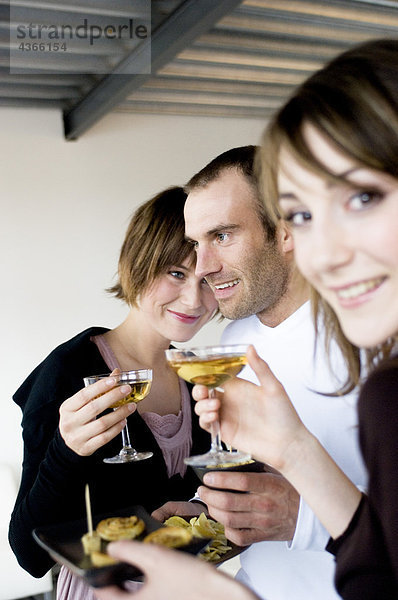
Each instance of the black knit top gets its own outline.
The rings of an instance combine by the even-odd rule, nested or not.
[[[30,375],[15,393],[14,400],[21,408],[24,446],[23,470],[20,488],[10,522],[9,537],[11,546],[21,566],[34,576],[41,577],[54,565],[53,561],[46,552],[39,547],[32,537],[32,530],[36,527],[78,519],[85,516],[84,492],[85,484],[89,483],[93,514],[111,513],[112,509],[124,508],[133,505],[142,505],[150,512],[168,500],[187,500],[193,495],[199,482],[189,467],[183,479],[179,474],[169,478],[163,455],[152,433],[137,411],[128,417],[128,424],[136,450],[151,450],[154,455],[148,460],[120,465],[103,463],[103,458],[117,454],[121,445],[120,435],[89,457],[81,457],[66,446],[58,429],[60,404],[83,387],[83,378],[90,374],[99,374],[109,371],[96,345],[89,338],[107,332],[105,328],[93,327],[84,331],[55,349]],[[192,454],[204,453],[209,448],[209,436],[200,427],[193,409],[194,402],[192,399]]]
[[[328,545],[328,550],[335,554],[337,563],[336,578],[337,590],[344,600],[396,600],[398,596],[398,358],[385,362],[371,374],[361,391],[358,405],[361,448],[368,471],[369,477],[368,495],[364,496],[349,527],[342,536]]]

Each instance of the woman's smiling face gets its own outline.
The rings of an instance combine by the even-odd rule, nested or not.
[[[191,260],[186,259],[181,265],[170,267],[166,273],[159,275],[142,295],[140,302],[140,310],[147,318],[151,328],[157,331],[164,339],[183,342],[190,340],[212,316],[217,309],[218,305],[213,293],[205,280],[195,275],[195,266]]]
[[[294,240],[296,261],[303,274],[335,311],[346,336],[353,344],[362,347],[372,347],[398,333],[398,180],[384,173],[361,166],[339,151],[311,126],[306,126],[305,135],[310,149],[333,174],[344,177],[346,181],[331,181],[302,167],[288,152],[281,151],[278,185],[282,213],[290,225]]]

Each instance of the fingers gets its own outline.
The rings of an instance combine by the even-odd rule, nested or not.
[[[128,540],[110,543],[107,548],[107,552],[116,559],[135,565],[146,575],[149,580],[155,577],[162,577],[165,573],[169,575],[176,571],[176,567],[187,560],[190,566],[196,562],[192,557],[185,556],[181,553],[163,546],[152,544],[145,544]]]
[[[126,417],[136,410],[136,405],[132,403],[122,406],[98,418],[105,410],[113,406],[127,396],[131,389],[129,385],[118,386],[116,377],[110,376],[82,389],[62,404],[60,408],[60,421],[59,425],[61,434],[65,442],[73,451],[82,456],[90,455],[118,435],[126,424]]]
[[[210,473],[205,475],[204,480],[206,484],[211,480],[212,487],[219,488],[216,490],[202,485],[198,490],[200,497],[209,507],[232,511],[253,511],[266,512],[280,505],[285,511],[288,506],[292,506],[292,510],[295,514],[298,508],[299,496],[296,490],[285,478],[278,474],[268,473]],[[248,492],[244,494],[231,492],[232,489]],[[218,489],[225,487],[225,492]]]
[[[257,492],[261,493],[265,491],[268,482],[269,474],[265,473],[244,472],[234,471],[235,472],[222,471],[218,472],[214,471],[205,474],[203,481],[203,483],[207,486],[215,488],[223,488],[229,490],[235,490],[249,492]]]
[[[280,518],[273,515],[272,511],[268,512],[266,507],[258,513],[254,507],[257,501],[253,505],[247,512],[243,512],[219,509],[209,505],[209,510],[211,518],[223,524],[225,529],[225,534],[227,539],[239,545],[244,546],[255,542],[269,540],[284,540],[291,539],[291,537],[286,537],[281,531],[281,522]],[[257,500],[253,498],[250,500]]]
[[[233,528],[225,527],[225,534],[228,540],[239,546],[247,546],[257,542],[264,541],[264,536],[263,531],[252,528],[243,528],[237,529]]]
[[[291,540],[295,531],[299,507],[300,498],[297,492],[286,479],[279,474],[269,473],[238,473],[214,473],[214,483],[217,487],[223,484],[230,487],[234,486],[242,491],[246,488],[247,493],[242,494],[229,491],[221,491],[201,486],[198,491],[201,499],[207,504],[210,516],[225,525],[225,533],[228,539],[239,545],[245,545],[263,540],[277,540],[282,541]],[[206,484],[209,479],[206,474]]]
[[[82,418],[82,421],[88,422],[92,421],[109,408],[114,408],[116,404],[124,399],[131,391],[131,387],[128,384],[123,386],[119,386],[98,397],[96,397],[80,409],[80,414]],[[135,403],[131,403],[123,406],[130,406],[128,414],[134,411]]]
[[[130,385],[116,386],[117,380],[113,377],[109,377],[82,389],[73,396],[65,401],[60,408],[61,417],[70,414],[79,414],[79,424],[84,424],[94,420],[100,414],[122,400],[130,393],[131,389]],[[123,416],[126,416],[135,410],[133,403]]]
[[[209,429],[212,423],[218,420],[218,410],[220,409],[221,403],[219,398],[216,397],[211,399],[205,399],[197,401],[195,408],[195,412],[200,418],[200,423],[201,427],[205,429]]]
[[[233,600],[254,600],[255,597],[249,590],[222,573],[217,572],[212,566],[186,553],[176,551],[165,547],[129,541],[121,541],[109,544],[107,550],[111,555],[119,560],[135,565],[144,573],[145,583],[139,591],[134,593],[134,597],[138,600],[174,600],[178,598],[190,598],[190,600],[217,600],[221,597],[227,597]],[[103,600],[111,600],[112,596],[106,595],[107,591],[99,590],[98,596]],[[115,592],[114,599],[133,597],[124,592]]]
[[[110,587],[102,588],[95,588],[95,597],[101,600],[117,600],[122,599],[131,598],[131,593],[121,590],[119,587],[113,586]]]
[[[122,429],[126,426],[127,422],[126,418],[121,418],[127,408],[123,406],[123,409],[119,409],[114,413],[121,413],[121,416],[117,416],[117,422],[112,424],[104,422],[106,417],[96,420],[94,422],[80,428],[76,428],[68,434],[61,431],[67,445],[78,454],[81,456],[89,456],[100,448],[108,443],[114,438],[121,433]],[[113,419],[116,417],[112,415]]]
[[[113,377],[109,377],[84,388],[65,401],[61,406],[61,411],[77,412],[81,411],[82,416],[84,414],[87,422],[95,418],[101,413],[123,399],[130,393],[131,389],[130,385],[117,386],[117,379]]]
[[[192,395],[193,397],[196,401],[208,398],[209,394],[209,391],[207,387],[203,385],[198,385],[193,386]]]
[[[157,546],[150,546],[155,549],[155,552],[150,552],[145,555],[145,549],[149,547],[139,542],[129,541],[121,540],[123,541],[112,542],[108,544],[107,549],[108,554],[117,559],[137,566],[138,561],[140,562],[139,568],[144,571],[148,568],[150,569],[156,562],[153,557],[156,552],[160,548]],[[141,556],[143,560],[139,560]]]
[[[156,519],[162,522],[171,516],[175,516],[176,515],[184,517],[185,516],[191,516],[197,513],[197,504],[189,502],[179,501],[169,501],[154,511],[153,511],[151,516]],[[201,509],[204,509],[203,505]]]
[[[197,490],[201,500],[206,503],[211,514],[216,510],[228,511],[232,512],[234,511],[251,510],[252,495],[248,494],[238,494],[233,492],[214,490],[204,486],[202,486]]]
[[[258,542],[262,542],[270,540],[264,533],[263,529],[257,529],[253,527],[247,527],[249,528],[242,527],[238,529],[231,527],[225,527],[225,534],[228,540],[229,540],[238,546],[249,546]]]
[[[152,512],[151,515],[153,518],[161,522],[165,522],[164,521],[175,513],[170,512],[166,505],[160,507]]]

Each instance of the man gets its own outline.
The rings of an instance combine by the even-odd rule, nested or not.
[[[188,196],[185,206],[186,236],[195,245],[197,256],[196,274],[206,279],[219,303],[222,314],[235,322],[228,325],[222,337],[222,343],[251,343],[284,386],[301,418],[356,485],[366,486],[365,472],[359,453],[356,426],[356,398],[352,395],[334,397],[320,394],[335,392],[345,382],[334,380],[329,369],[329,359],[334,372],[346,372],[336,349],[330,357],[325,357],[322,339],[318,340],[315,353],[315,334],[311,319],[307,289],[294,264],[292,238],[282,222],[276,229],[267,219],[254,173],[255,147],[249,146],[228,151],[217,157],[191,179],[187,186]],[[200,498],[206,503],[212,516],[225,524],[227,537],[240,545],[252,544],[241,556],[241,568],[237,577],[266,600],[334,600],[338,598],[333,586],[334,558],[324,550],[329,536],[289,483],[277,473],[235,473],[220,472],[207,475],[205,482],[208,486],[251,492],[243,495],[200,487]],[[257,382],[254,374],[247,366],[239,376]]]

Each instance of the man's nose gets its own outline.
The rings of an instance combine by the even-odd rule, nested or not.
[[[202,279],[211,274],[220,271],[222,268],[222,264],[220,260],[217,252],[215,249],[207,247],[202,247],[198,246],[196,250],[196,263],[195,272],[196,276]]]

